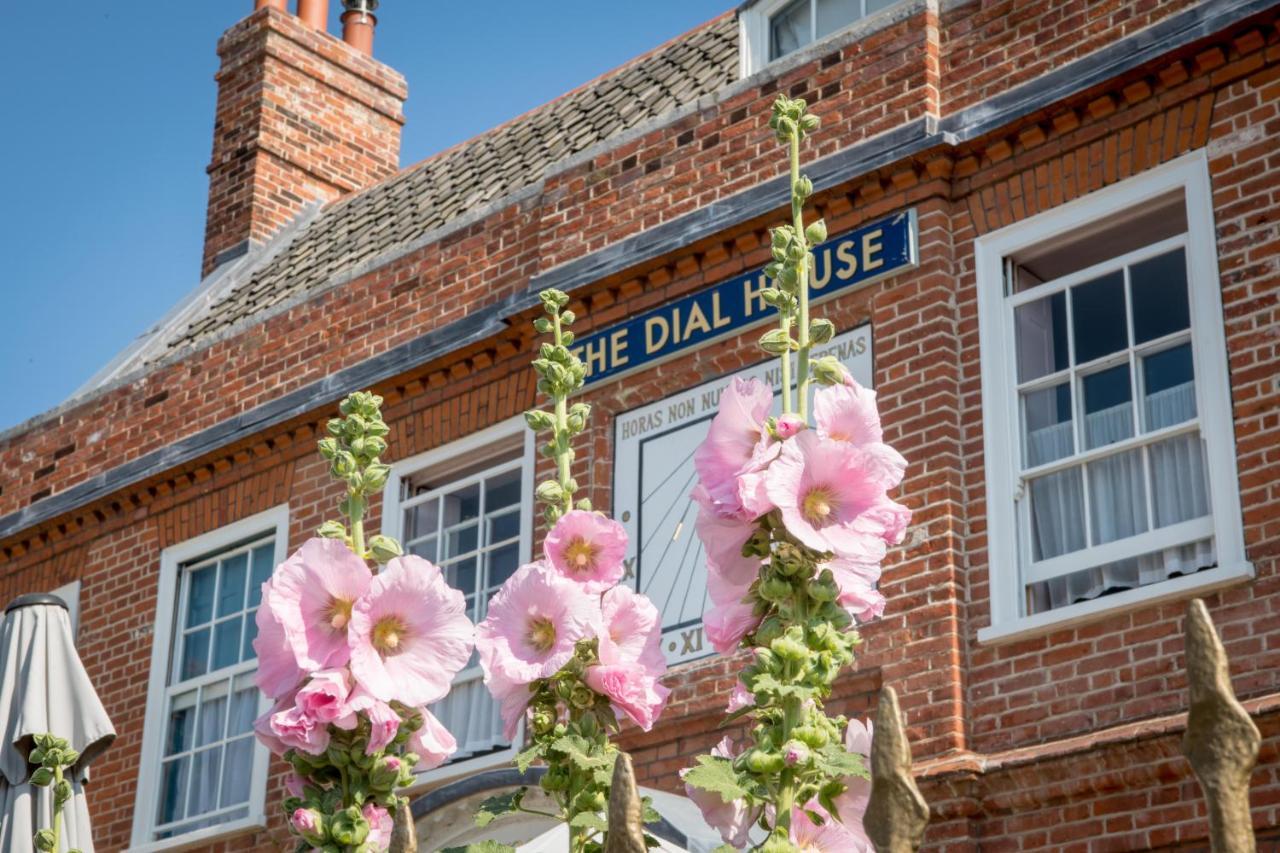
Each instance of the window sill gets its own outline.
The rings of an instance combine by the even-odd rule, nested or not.
[[[1254,578],[1254,569],[1251,563],[1243,561],[1229,566],[1216,568],[1072,605],[1062,608],[979,629],[978,642],[985,644],[998,644],[1032,637],[1097,620],[1121,610],[1127,610],[1203,593]]]
[[[266,817],[262,814],[254,814],[239,820],[204,828],[172,838],[130,845],[128,849],[131,853],[158,853],[158,851],[176,851],[207,844],[213,841],[222,841],[235,836],[266,829]]]
[[[447,763],[439,767],[416,774],[414,782],[408,790],[412,793],[420,790],[425,786],[439,784],[486,770],[510,764],[519,751],[517,744],[523,743],[523,724],[516,737],[515,744],[506,748],[482,755]]]

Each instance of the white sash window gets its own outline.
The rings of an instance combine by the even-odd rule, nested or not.
[[[1252,570],[1244,560],[1221,311],[1207,174],[1202,156],[1193,156],[980,239],[976,244],[990,546],[992,626],[979,633],[986,640],[1250,576]]]

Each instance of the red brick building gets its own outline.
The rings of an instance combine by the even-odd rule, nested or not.
[[[1204,596],[1232,659],[1233,685],[1265,736],[1251,801],[1259,838],[1280,844],[1280,4],[1250,0],[999,2],[995,0],[759,0],[745,4],[543,107],[405,170],[398,167],[405,79],[376,59],[267,2],[223,35],[202,283],[187,299],[62,406],[0,435],[0,593],[64,590],[79,606],[79,647],[120,737],[95,768],[89,793],[100,849],[280,849],[282,769],[243,733],[257,709],[250,642],[255,581],[326,518],[338,496],[313,445],[343,394],[369,386],[385,397],[394,475],[380,509],[384,528],[443,565],[481,603],[538,539],[529,501],[535,458],[518,414],[535,403],[530,357],[537,290],[551,285],[570,292],[583,322],[595,420],[578,453],[576,479],[629,527],[635,578],[664,612],[674,697],[652,733],[626,733],[644,785],[676,790],[676,770],[713,745],[735,662],[708,655],[700,636],[701,578],[683,479],[718,385],[759,362],[751,288],[768,256],[767,227],[783,219],[785,165],[765,123],[776,93],[806,97],[823,121],[806,154],[832,240],[818,262],[841,358],[878,393],[888,438],[911,462],[900,498],[915,511],[911,533],[884,569],[885,617],[867,626],[858,669],[839,686],[837,711],[866,713],[883,683],[897,687],[908,722],[920,784],[933,809],[928,850],[1133,850],[1205,848],[1205,804],[1178,747],[1186,716],[1180,617],[1188,597]],[[466,803],[511,756],[476,680],[465,675],[441,712],[465,748],[459,760],[426,776],[415,808],[430,845],[456,831]]]

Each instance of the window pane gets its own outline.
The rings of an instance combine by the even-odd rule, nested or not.
[[[1082,377],[1084,405],[1084,422],[1086,447],[1090,449],[1103,446],[1132,437],[1134,433],[1132,402],[1129,367],[1128,363]]]
[[[499,586],[516,571],[519,563],[519,546],[517,542],[495,550],[487,555],[487,569],[486,584],[489,589],[493,589]]]
[[[170,755],[189,750],[194,746],[194,725],[195,719],[194,694],[189,694],[172,700],[175,706],[171,709],[166,740],[165,754]]]
[[[1105,355],[1125,349],[1128,345],[1127,324],[1125,309],[1123,274],[1118,271],[1072,288],[1072,322],[1074,333],[1076,364],[1083,364]]]
[[[445,570],[446,583],[470,595],[475,592],[477,562],[475,557],[469,557],[447,566]]]
[[[187,680],[202,675],[207,671],[210,635],[209,628],[204,628],[186,635],[183,650],[183,662],[179,674],[179,680]]]
[[[438,562],[440,558],[437,552],[437,538],[433,536],[410,546],[409,551],[411,553],[433,562]]]
[[[1033,560],[1040,561],[1085,548],[1085,531],[1083,508],[1082,475],[1080,468],[1073,468],[1034,479],[1030,484]]]
[[[1093,544],[1102,544],[1132,536],[1147,531],[1147,506],[1142,453],[1140,448],[1090,463],[1088,469],[1091,529]]]
[[[219,788],[219,773],[221,762],[222,747],[216,747],[196,753],[192,760],[192,776],[187,805],[187,816],[194,816],[213,810],[217,807],[216,799]]]
[[[237,691],[233,694],[232,703],[228,725],[228,737],[251,732],[253,722],[257,715],[258,699],[258,693],[256,687],[253,683],[251,673],[246,682],[246,676],[240,676]]]
[[[240,658],[242,627],[243,616],[236,617],[219,623],[214,628],[214,650],[212,668],[214,670],[235,664]]]
[[[248,801],[250,792],[253,758],[253,749],[254,741],[251,737],[234,740],[225,747],[223,773],[219,807],[225,807]]]
[[[1066,294],[1061,291],[1050,296],[1019,306],[1015,310],[1015,319],[1019,382],[1025,382],[1069,367],[1069,351],[1067,335]]]
[[[222,577],[218,595],[217,616],[224,616],[244,609],[249,553],[241,553],[229,558],[222,563]]]
[[[521,496],[521,472],[518,468],[498,475],[487,480],[485,485],[486,491],[485,497],[486,513],[492,513],[505,507],[511,507],[518,506]]]
[[[445,526],[451,526],[479,517],[480,485],[476,483],[444,496],[444,515],[443,522]]]
[[[493,544],[514,538],[519,536],[520,528],[520,515],[517,509],[495,517],[488,515],[488,523],[489,527],[485,545]]]
[[[1071,455],[1074,451],[1072,428],[1072,412],[1070,384],[1065,382],[1051,387],[1023,394],[1025,434],[1024,450],[1027,467],[1033,467]]]
[[[770,19],[770,59],[776,59],[796,50],[810,41],[810,0],[796,0]]]
[[[404,535],[406,540],[414,540],[435,533],[438,527],[439,505],[439,499],[433,499],[405,510],[405,531]]]
[[[862,16],[861,0],[817,0],[817,37],[821,38],[858,20]]]
[[[213,614],[213,601],[216,583],[216,565],[211,565],[191,573],[188,595],[188,603],[185,627],[193,627],[210,621]]]
[[[1148,355],[1141,360],[1144,391],[1144,410],[1145,430],[1151,431],[1193,419],[1197,414],[1192,353],[1190,343]]]
[[[182,800],[186,787],[186,780],[190,758],[185,756],[165,763],[162,770],[160,801],[156,822],[162,824],[183,818]]]
[[[261,599],[261,585],[271,577],[274,567],[274,543],[269,543],[254,549],[252,557],[252,571],[249,588],[248,607],[257,607]]]
[[[256,619],[252,615],[244,620],[244,636],[241,645],[240,660],[243,661],[254,659],[256,655],[252,645],[257,635],[257,624]]]
[[[196,736],[196,747],[202,747],[219,741],[224,738],[227,706],[227,699],[225,695],[209,697],[207,692],[203,701]],[[225,682],[218,685],[225,690]]]
[[[1192,574],[1217,565],[1212,538],[1200,541],[1168,548],[1149,554],[1079,571],[1027,586],[1028,611],[1035,614],[1158,582],[1174,577]]]
[[[1184,249],[1179,249],[1133,265],[1130,269],[1130,280],[1132,292],[1135,342],[1140,343],[1189,328],[1190,324]]]
[[[462,529],[449,531],[446,536],[446,546],[443,559],[449,559],[464,554],[474,552],[478,546],[478,532],[479,528],[477,524],[472,524]]]
[[[1162,527],[1208,515],[1211,509],[1208,490],[1208,482],[1203,441],[1197,433],[1173,437],[1150,446],[1151,487],[1155,527]]]

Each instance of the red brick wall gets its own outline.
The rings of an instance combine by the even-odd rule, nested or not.
[[[1258,578],[1207,598],[1233,663],[1235,690],[1255,708],[1267,741],[1255,782],[1255,818],[1261,828],[1280,827],[1278,680],[1280,676],[1280,436],[1278,370],[1280,163],[1272,141],[1280,131],[1280,38],[1272,19],[1202,43],[959,149],[928,152],[818,197],[833,234],[910,205],[920,214],[920,268],[836,299],[821,309],[842,328],[873,322],[876,384],[889,438],[911,461],[902,497],[916,514],[908,541],[885,570],[888,615],[866,629],[858,670],[838,687],[837,711],[867,712],[881,683],[896,686],[906,710],[918,768],[935,813],[930,849],[1130,850],[1202,843],[1206,827],[1199,792],[1177,750],[1185,692],[1179,603],[1133,609],[1092,624],[995,646],[977,644],[977,629],[989,623],[985,492],[973,238],[1201,147],[1208,150],[1213,186],[1246,544]],[[663,219],[670,207],[707,201],[680,188],[681,162],[699,162],[698,180],[721,189],[778,170],[759,112],[776,87],[768,85],[639,141],[629,155],[604,155],[550,183],[543,199],[498,212],[491,219],[156,372],[145,384],[116,391],[0,447],[1,512],[20,508],[45,487],[59,489],[423,332],[424,318],[456,319],[524,286],[530,274]],[[317,411],[4,542],[0,590],[6,597],[82,578],[84,659],[121,734],[91,786],[90,798],[104,851],[128,844],[160,549],[287,499],[294,546],[326,516],[337,496],[313,452],[316,428],[329,414]],[[393,460],[422,452],[516,413],[534,402],[526,323],[506,334],[384,384]],[[592,287],[577,300],[592,325],[604,325],[766,261],[764,221],[755,221]],[[577,475],[599,507],[609,505],[614,415],[757,360],[751,332],[590,392],[597,418],[580,445]],[[711,728],[732,678],[733,662],[713,658],[676,669],[669,713],[651,734],[627,733],[643,781],[675,788],[671,772],[719,738]],[[877,64],[853,47],[788,74],[781,86],[824,92],[805,81],[837,66],[851,74],[816,107],[830,119],[816,146],[831,151],[856,138],[832,119],[859,108],[841,95],[865,82],[854,69]],[[613,210],[619,229],[548,250],[541,241]],[[934,78],[926,63],[895,82],[926,99]],[[266,834],[228,844],[230,849],[275,849]],[[882,46],[900,38],[928,52],[929,38],[893,31]],[[372,304],[389,320],[379,328],[355,307]]]
[[[217,76],[219,89],[216,110],[203,269],[207,274],[218,254],[247,240],[260,244],[293,219],[308,201],[329,201],[393,175],[398,169],[406,83],[399,74],[332,37],[309,28],[296,17],[264,8],[230,29],[217,44],[222,64]]]

